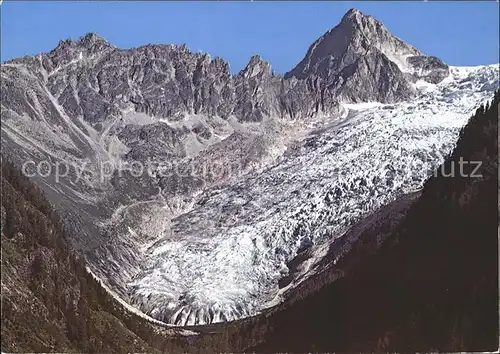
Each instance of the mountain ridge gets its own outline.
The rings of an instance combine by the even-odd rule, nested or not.
[[[86,256],[91,271],[122,298],[151,317],[176,325],[190,325],[232,320],[254,314],[269,302],[283,300],[278,280],[292,274],[291,287],[314,272],[325,255],[321,243],[344,234],[351,224],[383,204],[422,185],[428,171],[437,165],[451,147],[470,110],[487,97],[496,84],[497,73],[493,67],[460,69],[446,66],[447,78],[435,81],[433,72],[441,73],[439,64],[418,56],[412,67],[427,67],[427,81],[404,72],[383,51],[360,37],[358,31],[349,53],[338,63],[350,65],[327,67],[325,72],[312,73],[305,80],[274,75],[268,62],[254,55],[244,69],[234,76],[224,60],[189,51],[186,46],[151,45],[125,50],[115,48],[93,33],[76,42],[64,41],[52,52],[1,65],[2,125],[2,151],[20,167],[27,161],[71,164],[67,175],[60,178],[32,176],[67,221],[73,246]],[[315,246],[312,258],[292,272],[287,265],[300,249]],[[138,176],[120,166],[152,160],[152,172]],[[375,21],[353,12],[358,21],[376,29]],[[373,31],[374,38],[394,40],[383,31]],[[103,165],[114,167],[109,175],[102,170]],[[371,55],[362,55],[367,45]],[[78,173],[84,165],[84,179]]]
[[[391,34],[383,24],[371,16],[367,16],[355,9],[349,9],[342,18],[339,24],[328,31],[311,45],[304,59],[294,68],[283,75],[272,73],[274,78],[279,78],[285,84],[289,78],[295,77],[301,80],[320,80],[322,90],[331,91],[342,100],[351,102],[370,101],[394,102],[401,99],[407,99],[415,95],[415,90],[410,86],[414,78],[409,78],[395,69],[375,74],[375,66],[390,68],[395,63],[398,68],[404,71],[411,67],[426,71],[428,75],[416,77],[426,80],[431,76],[432,83],[438,83],[448,74],[447,65],[435,57],[425,56],[415,48]],[[147,52],[147,48],[177,52],[190,56],[211,57],[206,53],[196,53],[188,49],[186,44],[151,44],[124,49],[117,48],[105,39],[94,32],[89,32],[76,40],[68,39],[60,41],[57,47],[48,53],[57,61],[67,65],[79,60],[75,55],[71,55],[68,51],[83,49],[76,55],[82,55],[84,50],[91,57],[97,49],[109,53],[118,52]],[[350,58],[342,61],[341,65],[336,64],[330,68],[326,67],[320,70],[305,70],[312,64],[304,64],[311,61],[310,56],[314,50],[321,52],[319,56],[311,59],[315,62],[323,62],[334,59],[338,60],[335,47],[327,37],[334,36],[337,42],[349,40],[341,45],[355,48],[346,55]],[[361,86],[366,86],[366,82],[359,82],[360,78],[355,78],[352,88],[346,88],[345,81],[359,71],[365,72],[368,67],[374,67],[370,69],[375,77],[374,82],[382,81],[385,83],[377,86],[372,81],[370,90],[361,97],[357,97],[356,90]],[[246,66],[235,74],[229,72],[229,76],[233,79],[243,75],[249,66],[254,65],[256,58],[270,69],[270,64],[258,55],[254,55],[249,60]],[[40,53],[35,56],[9,60],[3,64],[22,63],[30,58],[39,57],[40,65],[52,66],[46,61],[45,53]],[[358,60],[360,48],[367,51],[364,55],[370,58],[368,62],[356,64],[360,67],[353,66]],[[401,50],[408,56],[418,57],[412,59],[413,64],[406,63],[406,58],[400,59],[397,54],[397,50]],[[229,64],[219,57],[208,60],[209,65],[212,61],[220,62],[225,71],[229,71]],[[388,48],[383,49],[384,43],[390,43]],[[359,40],[363,43],[352,43]],[[374,64],[381,60],[381,64]],[[300,91],[305,94],[304,90]]]

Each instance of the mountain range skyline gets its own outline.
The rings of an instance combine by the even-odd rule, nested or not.
[[[2,5],[3,34],[2,39],[2,62],[10,59],[50,51],[61,40],[69,38],[75,40],[90,32],[96,33],[119,48],[131,48],[149,43],[186,45],[192,52],[205,52],[214,57],[218,56],[227,61],[233,74],[243,69],[253,55],[257,54],[270,63],[275,72],[283,74],[292,69],[312,42],[335,25],[350,7],[355,7],[364,13],[369,13],[386,25],[396,36],[420,49],[424,54],[438,57],[449,65],[470,66],[498,63],[498,49],[488,43],[498,42],[498,5],[494,3],[452,3],[454,11],[449,11],[450,7],[434,3],[408,3],[396,5],[390,8],[382,3],[374,5],[362,3],[347,4],[343,3],[309,4],[235,3],[190,4],[161,3],[147,4],[138,9],[132,2],[119,7],[106,3],[92,3],[82,4],[72,3],[34,4],[8,3]],[[152,17],[152,21],[145,22],[140,19]],[[258,23],[251,19],[259,17]]]

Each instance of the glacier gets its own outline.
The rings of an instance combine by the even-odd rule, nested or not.
[[[438,84],[417,82],[418,97],[412,101],[393,104],[368,103],[345,104],[342,115],[310,121],[308,132],[286,147],[285,152],[267,166],[201,192],[189,207],[170,221],[158,238],[146,245],[133,245],[140,250],[140,267],[123,286],[129,302],[145,313],[163,322],[178,325],[195,325],[233,320],[255,314],[280,301],[279,279],[288,274],[286,263],[305,247],[317,248],[318,260],[324,254],[325,244],[342,235],[349,227],[364,216],[404,194],[417,190],[452,149],[460,131],[476,107],[490,98],[498,83],[498,65],[474,67],[450,67],[450,76]],[[314,260],[302,265],[302,275],[314,274]]]

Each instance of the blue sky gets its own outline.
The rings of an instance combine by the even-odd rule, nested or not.
[[[25,2],[13,2],[5,0],[1,6],[1,61],[53,49],[61,39],[71,38],[75,39],[89,32],[96,32],[118,47],[125,48],[152,43],[186,43],[191,50],[207,52],[214,56],[220,56],[229,62],[233,72],[242,69],[253,54],[259,54],[270,62],[276,72],[283,73],[291,69],[301,60],[311,43],[325,32],[336,25],[347,10],[354,7],[380,20],[396,35],[427,54],[438,56],[450,65],[476,65],[497,63],[499,54],[498,3],[494,2],[270,2],[48,2],[29,1]]]

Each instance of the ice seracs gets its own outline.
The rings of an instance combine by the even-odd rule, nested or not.
[[[169,234],[160,239],[146,254],[142,269],[130,284],[133,288],[130,300],[147,313],[154,310],[159,319],[181,325],[204,323],[233,319],[258,312],[279,293],[278,281],[286,272],[285,263],[292,258],[304,242],[324,250],[324,243],[342,235],[352,224],[364,216],[401,195],[419,189],[426,179],[452,149],[459,131],[477,105],[490,97],[492,92],[480,89],[488,82],[493,83],[499,78],[495,66],[465,70],[452,68],[450,78],[441,84],[433,84],[432,94],[423,93],[414,101],[388,105],[379,103],[349,104],[344,105],[351,113],[344,120],[334,117],[324,122],[323,129],[311,132],[303,140],[292,147],[274,164],[262,171],[202,193],[190,211],[173,219],[171,228],[175,241]],[[310,265],[304,264],[304,272],[311,272]]]

